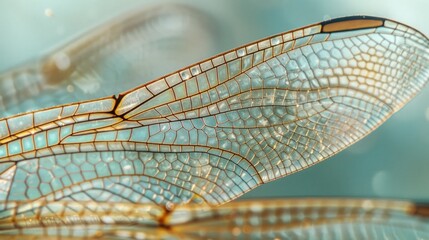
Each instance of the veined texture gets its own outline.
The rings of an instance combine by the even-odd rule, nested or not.
[[[96,100],[60,106],[19,115],[0,120],[0,201],[77,201],[153,203],[170,208],[176,204],[203,201],[211,205],[223,204],[262,184],[304,169],[337,153],[371,132],[418,93],[428,80],[428,39],[416,30],[391,20],[369,17],[349,17],[316,24],[255,42],[214,57],[119,95]]]
[[[7,237],[14,239],[85,239],[89,238],[112,239],[212,239],[385,239],[425,239],[429,237],[429,227],[426,220],[428,208],[408,202],[360,199],[294,199],[272,200],[257,199],[250,201],[236,201],[213,208],[199,204],[191,204],[177,207],[172,212],[154,204],[108,203],[82,202],[56,202],[8,203],[10,211],[0,212],[0,236],[13,235]]]
[[[104,23],[88,31],[63,45],[57,46],[45,56],[9,70],[0,75],[0,117],[6,117],[20,113],[72,102],[82,101],[117,94],[194,62],[200,60],[202,55],[215,51],[216,44],[211,36],[216,33],[216,29],[207,17],[202,17],[203,13],[199,10],[176,4],[162,5],[134,10]]]

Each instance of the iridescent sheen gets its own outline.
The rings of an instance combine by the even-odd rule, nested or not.
[[[426,83],[429,76],[428,39],[418,31],[394,21],[370,17],[348,17],[321,23],[277,35],[243,46],[188,67],[118,95],[26,113],[0,120],[0,200],[4,202],[2,221],[13,219],[17,212],[12,210],[16,201],[22,201],[32,208],[34,202],[51,213],[53,209],[76,209],[67,205],[76,202],[96,202],[94,208],[122,203],[133,203],[139,206],[154,204],[170,211],[177,205],[203,202],[211,206],[226,203],[263,184],[304,169],[334,155],[370,133],[417,94]],[[98,209],[80,214],[79,219],[93,214],[99,216]]]

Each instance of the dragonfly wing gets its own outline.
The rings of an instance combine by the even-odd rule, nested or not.
[[[376,239],[383,238],[415,239],[428,237],[429,226],[424,217],[416,214],[418,206],[410,202],[390,201],[382,201],[359,199],[291,199],[287,200],[263,200],[237,201],[216,208],[186,207],[177,209],[169,216],[171,221],[171,231],[181,235],[196,239],[319,239]]]
[[[206,16],[203,17],[201,12],[192,8],[175,4],[162,4],[153,7],[134,10],[106,22],[96,27],[48,53],[42,58],[12,69],[0,75],[0,117],[71,102],[87,100],[115,94],[124,91],[199,60],[206,52],[214,52],[215,43],[211,36],[216,30]]]
[[[262,184],[307,168],[339,152],[371,132],[418,93],[428,80],[428,39],[416,30],[390,20],[367,17],[351,17],[325,22],[271,37],[233,50],[161,78],[115,97],[58,107],[8,118],[0,121],[0,151],[2,190],[0,199],[7,201],[15,200],[32,201],[37,199],[78,201],[84,200],[144,203],[149,201],[165,206],[203,200],[213,206],[230,201]]]
[[[170,212],[157,205],[151,204],[119,204],[92,202],[58,202],[8,203],[9,211],[0,214],[0,236],[13,235],[35,239],[46,237],[77,238],[99,237],[105,239],[129,238],[134,239],[312,239],[377,239],[381,238],[396,239],[425,239],[429,237],[429,226],[427,220],[427,207],[420,206],[410,202],[358,199],[291,199],[287,200],[257,200],[232,202],[215,208],[198,204],[191,204],[178,207]],[[425,211],[426,215],[419,214]]]

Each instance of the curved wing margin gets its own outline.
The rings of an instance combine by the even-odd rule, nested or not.
[[[326,159],[351,145],[371,132],[416,95],[427,82],[429,62],[428,55],[429,40],[419,32],[405,25],[386,19],[370,17],[349,17],[316,24],[267,38],[235,49],[161,78],[115,97],[68,105],[28,113],[0,120],[0,201],[30,201],[39,200],[70,201],[127,202],[139,203],[152,202],[164,206],[199,201],[217,205],[230,201],[262,184],[304,169]]]

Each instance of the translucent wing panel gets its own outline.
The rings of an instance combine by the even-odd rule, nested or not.
[[[153,202],[165,206],[202,200],[213,206],[225,203],[262,184],[304,169],[329,157],[367,135],[407,102],[423,87],[428,77],[428,39],[412,28],[387,20],[376,18],[355,17],[334,20],[282,34],[247,45],[184,69],[115,97],[91,101],[44,110],[48,115],[43,118],[36,112],[0,120],[1,201],[64,200],[68,201],[91,200],[102,202]]]
[[[5,205],[7,210],[0,213],[0,236],[13,234],[22,237],[44,238],[49,237],[69,237],[78,238],[99,237],[105,239],[129,238],[146,239],[289,239],[375,239],[383,238],[394,239],[425,239],[429,237],[429,227],[426,216],[418,214],[427,211],[427,207],[419,206],[409,202],[381,201],[350,199],[291,199],[289,200],[259,200],[234,202],[215,208],[198,204],[194,205],[181,206],[175,209],[165,210],[157,205],[149,204],[121,204],[86,202],[35,202],[28,204],[11,202]]]
[[[0,79],[0,117],[4,117],[19,113],[46,107],[116,94],[120,91],[124,91],[196,61],[200,59],[201,55],[213,52],[216,44],[211,36],[216,31],[212,24],[204,18],[199,10],[176,4],[159,4],[160,6],[134,10],[107,22],[48,53],[44,57],[1,74]],[[177,58],[171,56],[182,56]]]

